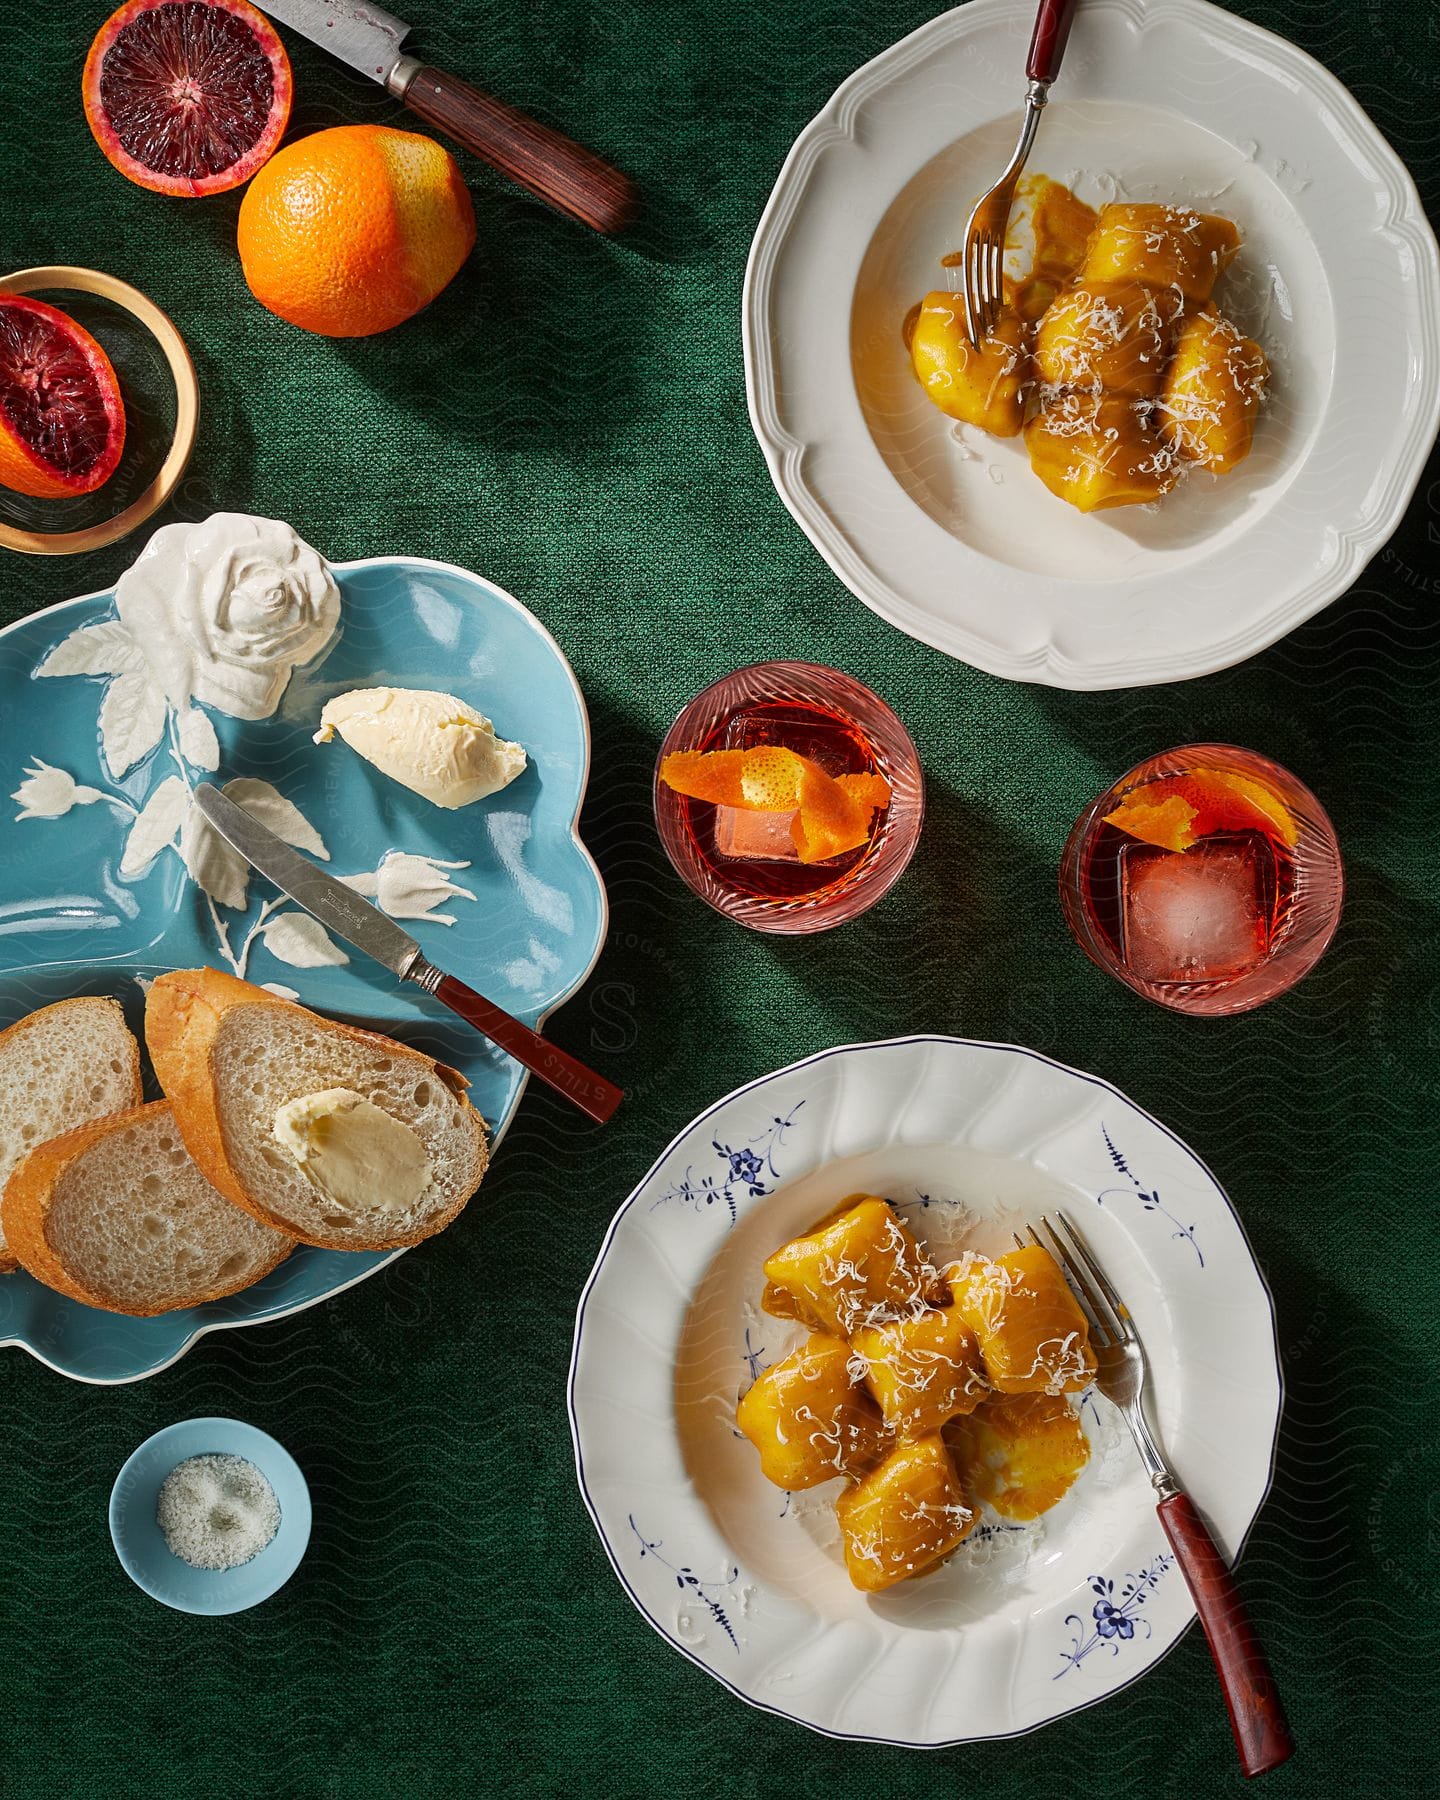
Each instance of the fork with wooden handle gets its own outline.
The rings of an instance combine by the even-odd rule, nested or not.
[[[1159,1498],[1157,1513],[1192,1595],[1217,1670],[1245,1776],[1256,1776],[1286,1761],[1294,1749],[1273,1675],[1245,1612],[1228,1565],[1190,1498],[1181,1488],[1152,1436],[1142,1405],[1147,1369],[1143,1347],[1128,1310],[1077,1230],[1058,1212],[1053,1221],[1042,1215],[1039,1230],[1027,1225],[1029,1240],[1055,1256],[1087,1315],[1100,1392],[1121,1411],[1130,1427],[1144,1467]]]

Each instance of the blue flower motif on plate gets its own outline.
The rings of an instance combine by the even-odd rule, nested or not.
[[[714,1139],[711,1146],[719,1165],[717,1169],[697,1175],[694,1163],[687,1165],[683,1180],[673,1184],[651,1204],[651,1212],[676,1200],[697,1210],[724,1203],[732,1227],[738,1218],[738,1198],[759,1198],[770,1192],[781,1176],[775,1158],[803,1105],[801,1100],[784,1118],[776,1114],[765,1128],[737,1148]]]
[[[1091,1576],[1089,1585],[1096,1598],[1088,1623],[1081,1614],[1069,1614],[1065,1620],[1072,1632],[1071,1646],[1060,1651],[1064,1665],[1051,1679],[1058,1679],[1077,1666],[1096,1649],[1108,1645],[1112,1655],[1118,1655],[1121,1644],[1135,1640],[1138,1626],[1147,1640],[1153,1629],[1141,1611],[1147,1599],[1174,1564],[1174,1556],[1162,1551],[1140,1572],[1126,1575],[1117,1595],[1114,1580],[1099,1574]]]
[[[1145,1211],[1158,1213],[1175,1227],[1171,1235],[1175,1240],[1187,1242],[1196,1254],[1200,1268],[1204,1268],[1205,1260],[1195,1235],[1195,1225],[1186,1225],[1162,1204],[1158,1191],[1145,1187],[1131,1169],[1126,1159],[1114,1143],[1106,1127],[1102,1125],[1102,1134],[1110,1160],[1119,1173],[1125,1176],[1131,1184],[1130,1188],[1107,1188],[1097,1195],[1097,1204],[1103,1205],[1107,1199],[1117,1195],[1129,1195],[1132,1191],[1139,1199]]]
[[[689,1566],[675,1564],[662,1554],[663,1540],[652,1541],[645,1538],[631,1513],[628,1517],[630,1528],[640,1546],[640,1558],[651,1557],[674,1575],[677,1587],[683,1595],[687,1594],[703,1606],[710,1617],[723,1631],[738,1655],[740,1647],[739,1640],[725,1608],[716,1597],[716,1593],[733,1588],[739,1578],[739,1565],[731,1565],[728,1574],[708,1580],[700,1578]]]

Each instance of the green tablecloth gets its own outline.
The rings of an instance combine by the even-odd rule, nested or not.
[[[1301,1752],[1269,1785],[1274,1794],[1433,1793],[1439,1461],[1434,1425],[1440,1062],[1437,488],[1423,483],[1406,525],[1345,600],[1243,669],[1175,688],[1090,697],[1001,684],[900,637],[845,592],[782,510],[746,422],[738,323],[744,253],[789,141],[846,74],[928,16],[918,0],[632,0],[607,9],[572,0],[428,7],[423,50],[612,152],[644,185],[651,213],[632,243],[606,244],[524,202],[472,163],[480,242],[468,271],[418,324],[372,342],[334,343],[292,332],[249,300],[233,248],[237,196],[188,205],[141,192],[108,169],[83,123],[78,73],[103,5],[12,1],[0,9],[0,261],[98,264],[155,295],[191,341],[205,401],[198,451],[172,517],[232,507],[285,516],[332,558],[410,550],[480,569],[525,600],[559,637],[589,698],[596,750],[584,830],[610,885],[612,937],[590,987],[555,1019],[554,1034],[628,1085],[631,1103],[603,1133],[533,1090],[479,1199],[456,1229],[349,1294],[268,1329],[209,1337],[167,1374],[113,1392],[73,1386],[16,1351],[0,1355],[0,1795],[760,1796],[1199,1796],[1240,1791],[1228,1730],[1199,1634],[1118,1699],[1020,1742],[924,1756],[828,1742],[745,1708],[655,1637],[618,1588],[575,1491],[563,1396],[575,1299],[613,1209],[677,1127],[731,1085],[835,1042],[922,1029],[1020,1041],[1110,1078],[1186,1137],[1235,1196],[1276,1296],[1288,1394],[1275,1486],[1244,1561],[1244,1588],[1284,1690]],[[1251,743],[1299,772],[1331,808],[1347,858],[1351,903],[1330,956],[1292,996],[1248,1018],[1190,1022],[1148,1006],[1091,967],[1067,938],[1054,897],[1055,863],[1076,809],[1114,773],[1171,742],[1208,738]],[[686,697],[737,662],[790,654],[830,660],[871,680],[911,725],[929,773],[930,816],[915,867],[886,903],[841,933],[786,944],[741,932],[694,902],[661,858],[647,803],[656,739]],[[209,1411],[239,1414],[280,1435],[310,1475],[316,1531],[302,1572],[274,1602],[228,1621],[182,1619],[147,1600],[118,1569],[104,1525],[108,1486],[130,1448],[165,1421]],[[1430,195],[1440,189],[1435,14],[1417,1],[1247,0],[1239,9],[1293,37],[1353,85]],[[0,619],[111,582],[140,543],[61,562],[0,554]],[[297,128],[401,117],[376,90],[296,41]]]

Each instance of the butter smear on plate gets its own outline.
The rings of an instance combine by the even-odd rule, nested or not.
[[[527,763],[523,747],[497,737],[489,719],[455,696],[428,690],[379,687],[349,691],[325,703],[314,742],[327,743],[338,733],[349,746],[386,775],[443,808],[455,810],[501,790],[522,773]]]

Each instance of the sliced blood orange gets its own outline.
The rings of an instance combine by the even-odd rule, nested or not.
[[[102,26],[89,51],[83,77],[84,106],[91,130],[110,162],[137,185],[189,198],[227,191],[247,181],[277,149],[289,119],[292,96],[291,66],[283,46],[271,23],[246,0],[128,0]]]
[[[0,293],[0,485],[37,498],[61,498],[95,491],[114,473],[124,446],[126,426],[123,404],[115,372],[103,348],[87,331],[59,309],[27,296]]]

